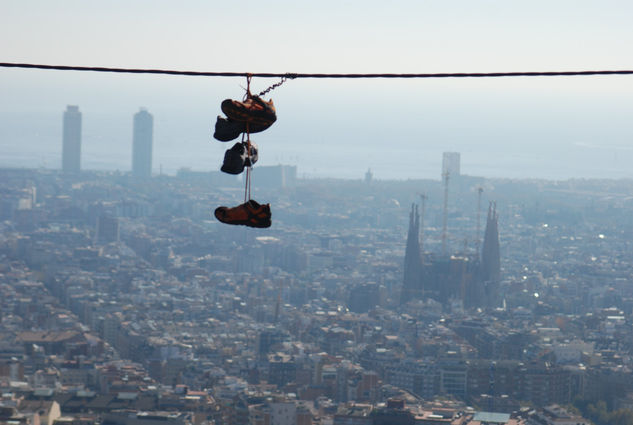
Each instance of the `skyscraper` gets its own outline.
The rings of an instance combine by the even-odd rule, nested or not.
[[[81,137],[82,115],[77,106],[68,105],[66,110],[63,115],[63,133],[62,137],[63,141],[62,154],[62,171],[65,173],[70,173],[74,174],[79,173],[80,169],[81,147]]]
[[[139,112],[134,115],[133,130],[132,174],[137,177],[150,177],[152,169],[152,156],[153,134],[153,117],[145,108],[141,108]]]

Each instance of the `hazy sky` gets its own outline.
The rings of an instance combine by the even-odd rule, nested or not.
[[[471,1],[257,1],[4,1],[0,15],[0,61],[91,66],[157,68],[209,71],[262,72],[402,73],[620,69],[633,69],[633,1]],[[460,150],[464,174],[517,177],[633,177],[633,76],[605,77],[419,80],[293,80],[271,93],[278,110],[278,123],[257,137],[261,164],[296,163],[302,175],[359,177],[370,167],[378,178],[438,177],[442,150]],[[67,104],[78,104],[84,116],[82,167],[130,169],[132,115],[143,105],[155,116],[154,168],[172,171],[185,165],[197,169],[218,169],[227,145],[211,139],[211,129],[223,98],[242,98],[245,80],[236,78],[209,78],[0,69],[0,165],[25,164],[58,168],[61,160],[61,115]],[[254,91],[260,91],[277,80],[254,79]]]

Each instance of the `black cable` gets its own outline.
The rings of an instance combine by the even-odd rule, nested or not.
[[[633,70],[561,71],[527,72],[500,72],[478,73],[404,73],[400,74],[394,73],[352,73],[348,74],[340,73],[329,74],[325,73],[259,73],[237,72],[211,72],[189,71],[154,69],[137,69],[102,67],[92,67],[36,64],[16,63],[0,63],[0,67],[13,68],[23,68],[53,70],[90,71],[99,72],[178,75],[191,76],[224,77],[245,77],[249,76],[263,78],[284,77],[289,79],[300,78],[454,78],[501,77],[532,77],[555,76],[582,76],[605,75],[633,75]]]

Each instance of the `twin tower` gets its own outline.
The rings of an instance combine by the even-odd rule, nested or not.
[[[142,107],[139,112],[134,115],[133,122],[132,163],[132,175],[138,177],[150,177],[152,169],[153,124],[153,116]],[[82,116],[78,106],[69,105],[63,115],[63,130],[62,171],[67,174],[76,174],[80,172],[81,166],[81,148]]]

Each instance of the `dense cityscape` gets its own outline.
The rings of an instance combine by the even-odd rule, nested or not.
[[[359,180],[300,179],[295,165],[254,166],[253,197],[271,205],[273,225],[267,230],[225,225],[213,217],[214,207],[242,203],[245,189],[239,176],[182,169],[175,175],[152,174],[152,116],[144,109],[135,115],[131,173],[81,170],[81,113],[70,105],[64,115],[62,169],[0,169],[0,388],[0,423],[39,425],[136,424],[212,425],[491,424],[633,424],[633,214],[633,180],[577,180],[559,181],[490,179],[461,174],[459,153],[445,152],[438,180],[376,180],[370,170]]]

